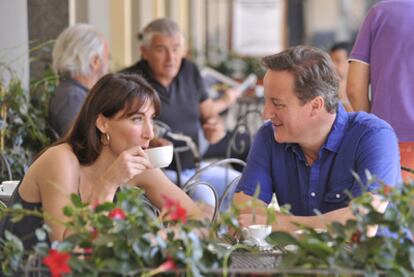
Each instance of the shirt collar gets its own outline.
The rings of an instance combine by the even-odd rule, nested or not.
[[[331,130],[325,143],[323,147],[329,150],[334,152],[338,152],[338,149],[342,141],[346,131],[348,124],[349,115],[345,110],[342,104],[340,103],[339,102],[335,120]]]
[[[148,63],[145,59],[142,58],[139,63],[141,64],[142,68],[142,73],[147,80],[151,80],[152,83],[155,83],[162,87],[163,87],[166,89],[160,82],[155,79],[153,72]],[[183,68],[184,64],[186,61],[185,57],[184,59],[183,57],[182,60],[179,71],[178,72],[171,83],[171,84],[177,80],[181,75]]]
[[[61,77],[60,80],[60,82],[64,82],[71,83],[71,84],[76,86],[87,92],[90,90],[78,81],[78,80],[70,78]]]

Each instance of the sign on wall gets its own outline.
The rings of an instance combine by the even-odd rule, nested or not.
[[[284,49],[285,33],[285,0],[233,0],[232,32],[232,48],[234,52],[241,55],[256,56],[260,56],[277,53]]]

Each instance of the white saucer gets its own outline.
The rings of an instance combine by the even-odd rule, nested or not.
[[[7,193],[1,190],[0,191],[0,197],[11,197],[12,195],[12,193]]]
[[[247,239],[243,241],[243,243],[249,246],[253,247],[257,247],[262,251],[270,250],[274,247],[265,241],[255,241],[248,239]]]

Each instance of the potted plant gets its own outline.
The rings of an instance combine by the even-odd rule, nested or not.
[[[50,144],[51,140],[48,135],[47,124],[47,117],[49,97],[54,90],[57,84],[57,78],[50,70],[46,71],[44,77],[39,80],[32,80],[28,91],[25,90],[21,82],[11,69],[4,64],[0,64],[0,72],[8,72],[11,77],[7,85],[4,82],[0,83],[0,142],[0,150],[7,160],[12,171],[13,178],[17,180],[22,178],[33,158],[41,149]],[[7,180],[9,176],[0,176],[0,180]]]
[[[64,213],[70,220],[64,223],[70,235],[60,242],[53,242],[50,247],[46,242],[48,229],[46,225],[35,232],[39,242],[32,251],[25,251],[20,240],[11,233],[7,233],[4,239],[0,243],[0,260],[4,274],[11,275],[21,272],[28,268],[33,272],[50,270],[53,276],[107,276],[151,276],[166,271],[184,272],[190,276],[200,276],[207,271],[221,268],[226,250],[216,244],[215,231],[219,227],[212,227],[209,222],[195,220],[187,218],[186,211],[174,200],[167,198],[165,206],[158,216],[148,211],[145,201],[142,201],[143,191],[139,189],[123,187],[119,192],[115,203],[109,202],[97,204],[92,207],[86,203],[82,203],[78,195],[71,195],[72,205],[64,207]],[[29,212],[17,207],[0,210],[0,217],[7,215],[11,216],[16,220],[28,214],[39,216],[43,216],[41,212]],[[42,260],[41,267],[33,268],[29,257],[36,255]]]
[[[374,276],[381,274],[393,276],[411,276],[414,271],[414,245],[412,236],[414,229],[414,183],[410,182],[394,188],[385,185],[377,191],[384,201],[389,203],[387,209],[383,214],[371,205],[373,195],[367,192],[352,200],[351,207],[356,219],[348,220],[345,225],[335,222],[327,226],[327,232],[318,232],[303,225],[304,231],[299,238],[282,232],[273,232],[268,239],[269,243],[283,247],[290,245],[282,257],[280,268],[324,269],[336,273],[369,275]],[[368,229],[378,225],[378,232],[376,236],[368,236]],[[376,179],[371,176],[370,183]]]

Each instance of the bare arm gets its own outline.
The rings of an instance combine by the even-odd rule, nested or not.
[[[361,62],[355,61],[351,61],[349,68],[348,74],[347,85],[347,94],[353,110],[358,111],[363,111],[370,112],[370,104],[368,96],[369,88],[369,81],[370,69],[369,65]]]
[[[346,81],[348,80],[341,80],[340,82],[338,94],[339,94],[339,97],[344,107],[347,112],[352,112],[353,110],[353,109],[349,100],[348,97],[346,90]]]
[[[186,209],[188,215],[192,218],[201,218],[201,212],[195,203],[191,200],[187,194],[183,192],[180,188],[170,181],[163,172],[159,169],[150,169],[152,170],[147,170],[135,177],[134,183],[138,184],[140,187],[144,189],[147,196],[150,200],[156,207],[160,209],[164,206],[165,202],[164,196],[178,200],[184,209]]]
[[[272,229],[285,231],[291,233],[300,228],[293,223],[298,223],[316,229],[326,229],[326,226],[335,221],[345,224],[347,220],[355,218],[350,207],[346,207],[326,213],[321,216],[299,216],[287,215],[276,212],[276,222],[272,224]],[[253,216],[253,210],[248,207],[242,210],[239,219],[241,226],[248,226],[254,224],[267,224],[267,219],[265,211],[267,206],[266,203],[256,199],[254,203],[256,216]],[[373,195],[372,205],[377,208],[379,212],[383,213],[388,203],[381,201],[380,196]],[[235,195],[234,201],[236,204],[245,203],[248,201],[253,201],[252,197],[241,192]],[[368,235],[375,235],[377,227],[373,226],[369,231]]]
[[[219,142],[225,135],[225,128],[223,122],[215,110],[214,103],[211,99],[207,99],[201,103],[199,107],[201,116],[202,126],[206,137],[208,141],[212,144]]]
[[[214,111],[217,114],[219,114],[227,109],[239,98],[241,94],[241,90],[240,90],[236,88],[229,88],[224,91],[224,92],[223,96],[217,99],[213,100],[212,99]]]

